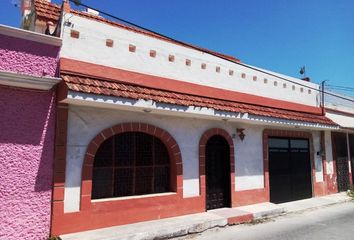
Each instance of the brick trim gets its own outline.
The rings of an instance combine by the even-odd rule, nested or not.
[[[183,187],[182,160],[179,146],[175,140],[167,131],[149,124],[132,122],[128,123],[119,124],[101,131],[91,142],[88,146],[84,159],[82,171],[81,196],[80,211],[65,213],[63,201],[58,202],[54,202],[54,206],[52,222],[52,235],[56,236],[63,234],[94,229],[114,226],[139,222],[202,212],[206,210],[203,207],[203,200],[200,196],[183,198]],[[159,138],[166,146],[170,156],[172,176],[173,176],[173,189],[176,193],[157,195],[154,194],[138,197],[117,198],[105,201],[91,201],[92,173],[94,155],[102,142],[107,138],[116,134],[130,131],[138,131],[147,133]],[[60,191],[57,196],[62,196]]]
[[[235,167],[234,144],[232,139],[228,132],[222,129],[218,128],[213,128],[204,132],[201,137],[199,143],[199,169],[200,191],[200,196],[202,197],[203,201],[203,208],[206,209],[206,187],[205,164],[205,155],[206,145],[209,139],[214,136],[217,135],[221,136],[228,142],[230,150],[230,170],[231,190],[230,188],[231,194],[231,205],[234,206],[234,201],[233,201],[235,193]]]
[[[64,187],[65,181],[66,158],[67,136],[67,132],[68,110],[68,106],[65,104],[58,104],[56,118],[56,127],[55,146],[55,150],[54,173],[54,196],[58,193],[56,193],[57,188]],[[57,199],[54,197],[54,201],[62,200],[64,199]]]
[[[109,47],[113,47],[114,43],[114,40],[112,39],[106,39],[106,46]]]
[[[300,138],[309,139],[309,144],[311,169],[312,189],[312,196],[319,196],[321,191],[320,190],[318,184],[316,184],[316,172],[314,160],[314,152],[313,137],[310,132],[300,131],[281,130],[277,129],[265,129],[263,132],[263,146],[264,168],[264,185],[266,190],[268,202],[270,200],[270,196],[269,173],[269,165],[268,142],[268,137],[277,137]]]
[[[53,173],[52,211],[51,226],[51,233],[53,230],[53,223],[59,214],[64,211],[64,198],[65,178],[66,162],[67,140],[67,135],[68,113],[68,105],[63,103],[57,103],[56,120],[55,146]]]
[[[80,32],[76,30],[74,30],[72,29],[70,33],[70,36],[73,38],[79,39],[80,35]]]
[[[81,195],[80,210],[86,210],[91,208],[92,176],[94,157],[100,145],[107,139],[115,135],[127,132],[142,132],[158,138],[165,144],[169,154],[171,167],[170,170],[170,189],[181,197],[183,194],[183,184],[182,161],[180,149],[176,141],[167,131],[149,124],[136,122],[129,123],[122,123],[106,129],[102,131],[94,137],[88,146],[84,159],[82,170]]]
[[[172,91],[174,92],[218,99],[261,106],[298,112],[307,113],[318,117],[322,115],[322,108],[286,101],[273,99],[249,94],[211,87],[180,81],[175,79],[171,79],[129,71],[81,61],[64,58],[60,58],[60,65],[61,73],[73,74],[101,79],[111,80],[146,87],[162,90]],[[332,122],[327,124],[331,126]]]
[[[65,13],[70,13],[71,9],[71,8],[70,4],[68,0],[64,0],[62,4],[62,8]]]

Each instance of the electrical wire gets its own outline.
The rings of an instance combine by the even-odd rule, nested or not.
[[[336,90],[349,91],[354,91],[354,87],[339,86],[337,85],[327,85],[327,88]]]
[[[322,92],[323,90],[302,84],[274,74],[262,70],[248,65],[240,62],[233,61],[227,58],[214,53],[210,51],[204,50],[190,44],[183,42],[160,33],[152,30],[131,22],[115,16],[109,13],[100,10],[91,6],[89,6],[85,4],[78,0],[68,0],[78,6],[80,6],[91,9],[107,16],[114,19],[132,26],[159,36],[166,39],[184,46],[187,46],[191,48],[211,55],[224,60],[247,68],[267,75],[270,76],[283,80],[287,82],[307,88],[315,91]],[[342,96],[328,92],[324,91],[325,94],[339,98],[345,100],[352,102],[354,102],[354,99],[352,99]]]
[[[348,89],[334,88],[327,88],[331,90],[341,91],[350,92],[354,92],[354,90]]]
[[[327,86],[333,87],[344,88],[354,89],[354,87],[342,86],[338,85],[334,85],[328,84]]]
[[[351,102],[353,102],[354,104],[354,99],[352,98],[347,97],[339,95],[326,91],[324,91],[325,94],[330,96],[337,97],[337,98]]]

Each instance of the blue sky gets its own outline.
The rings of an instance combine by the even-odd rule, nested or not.
[[[188,0],[171,1],[165,0],[121,0],[117,1],[107,0],[82,0],[82,2],[122,18],[180,40],[234,56],[249,64],[296,77],[300,77],[299,68],[305,64],[307,74],[313,81],[318,83],[324,80],[329,80],[329,84],[354,87],[354,0],[298,0],[294,1],[278,0],[267,1],[261,0]],[[0,23],[5,25],[18,26],[20,21],[19,10],[11,4],[14,0],[0,0]],[[354,91],[346,93],[354,96]],[[53,0],[53,2],[60,3],[60,0]]]

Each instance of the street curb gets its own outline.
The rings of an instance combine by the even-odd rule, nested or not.
[[[222,229],[226,227],[231,227],[237,225],[250,223],[258,224],[257,220],[267,219],[273,219],[277,217],[282,216],[301,213],[318,209],[348,202],[353,202],[354,200],[350,198],[348,198],[341,200],[328,200],[334,202],[323,203],[319,202],[317,206],[313,206],[297,210],[289,210],[284,206],[280,206],[267,210],[262,210],[252,213],[248,211],[243,214],[235,216],[230,216],[222,217],[215,214],[204,215],[200,215],[192,221],[188,220],[179,221],[175,224],[167,224],[161,228],[147,230],[142,232],[136,231],[123,233],[119,230],[113,234],[112,233],[100,239],[111,240],[118,240],[127,239],[131,240],[162,239],[187,239],[206,231],[213,231],[218,229]],[[76,237],[70,237],[71,234],[62,236],[63,239],[72,240],[83,240]],[[99,238],[91,238],[95,240]],[[259,221],[260,224],[263,221]]]
[[[292,214],[296,214],[303,213],[309,211],[317,210],[318,209],[332,206],[349,202],[353,202],[354,204],[354,199],[344,199],[346,200],[342,200],[335,202],[326,204],[319,206],[310,207],[305,209],[290,211],[285,211],[285,213],[284,215]]]

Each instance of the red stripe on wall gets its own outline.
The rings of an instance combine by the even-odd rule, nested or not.
[[[81,61],[64,58],[60,58],[60,66],[61,72],[68,73],[74,73],[78,75],[89,76],[103,79],[109,81],[135,84],[141,86],[176,92],[212,98],[251,104],[255,105],[302,112],[321,115],[321,108],[317,107],[269,98],[248,94],[222,89],[205,86],[156,76],[115,68],[105,66]]]

